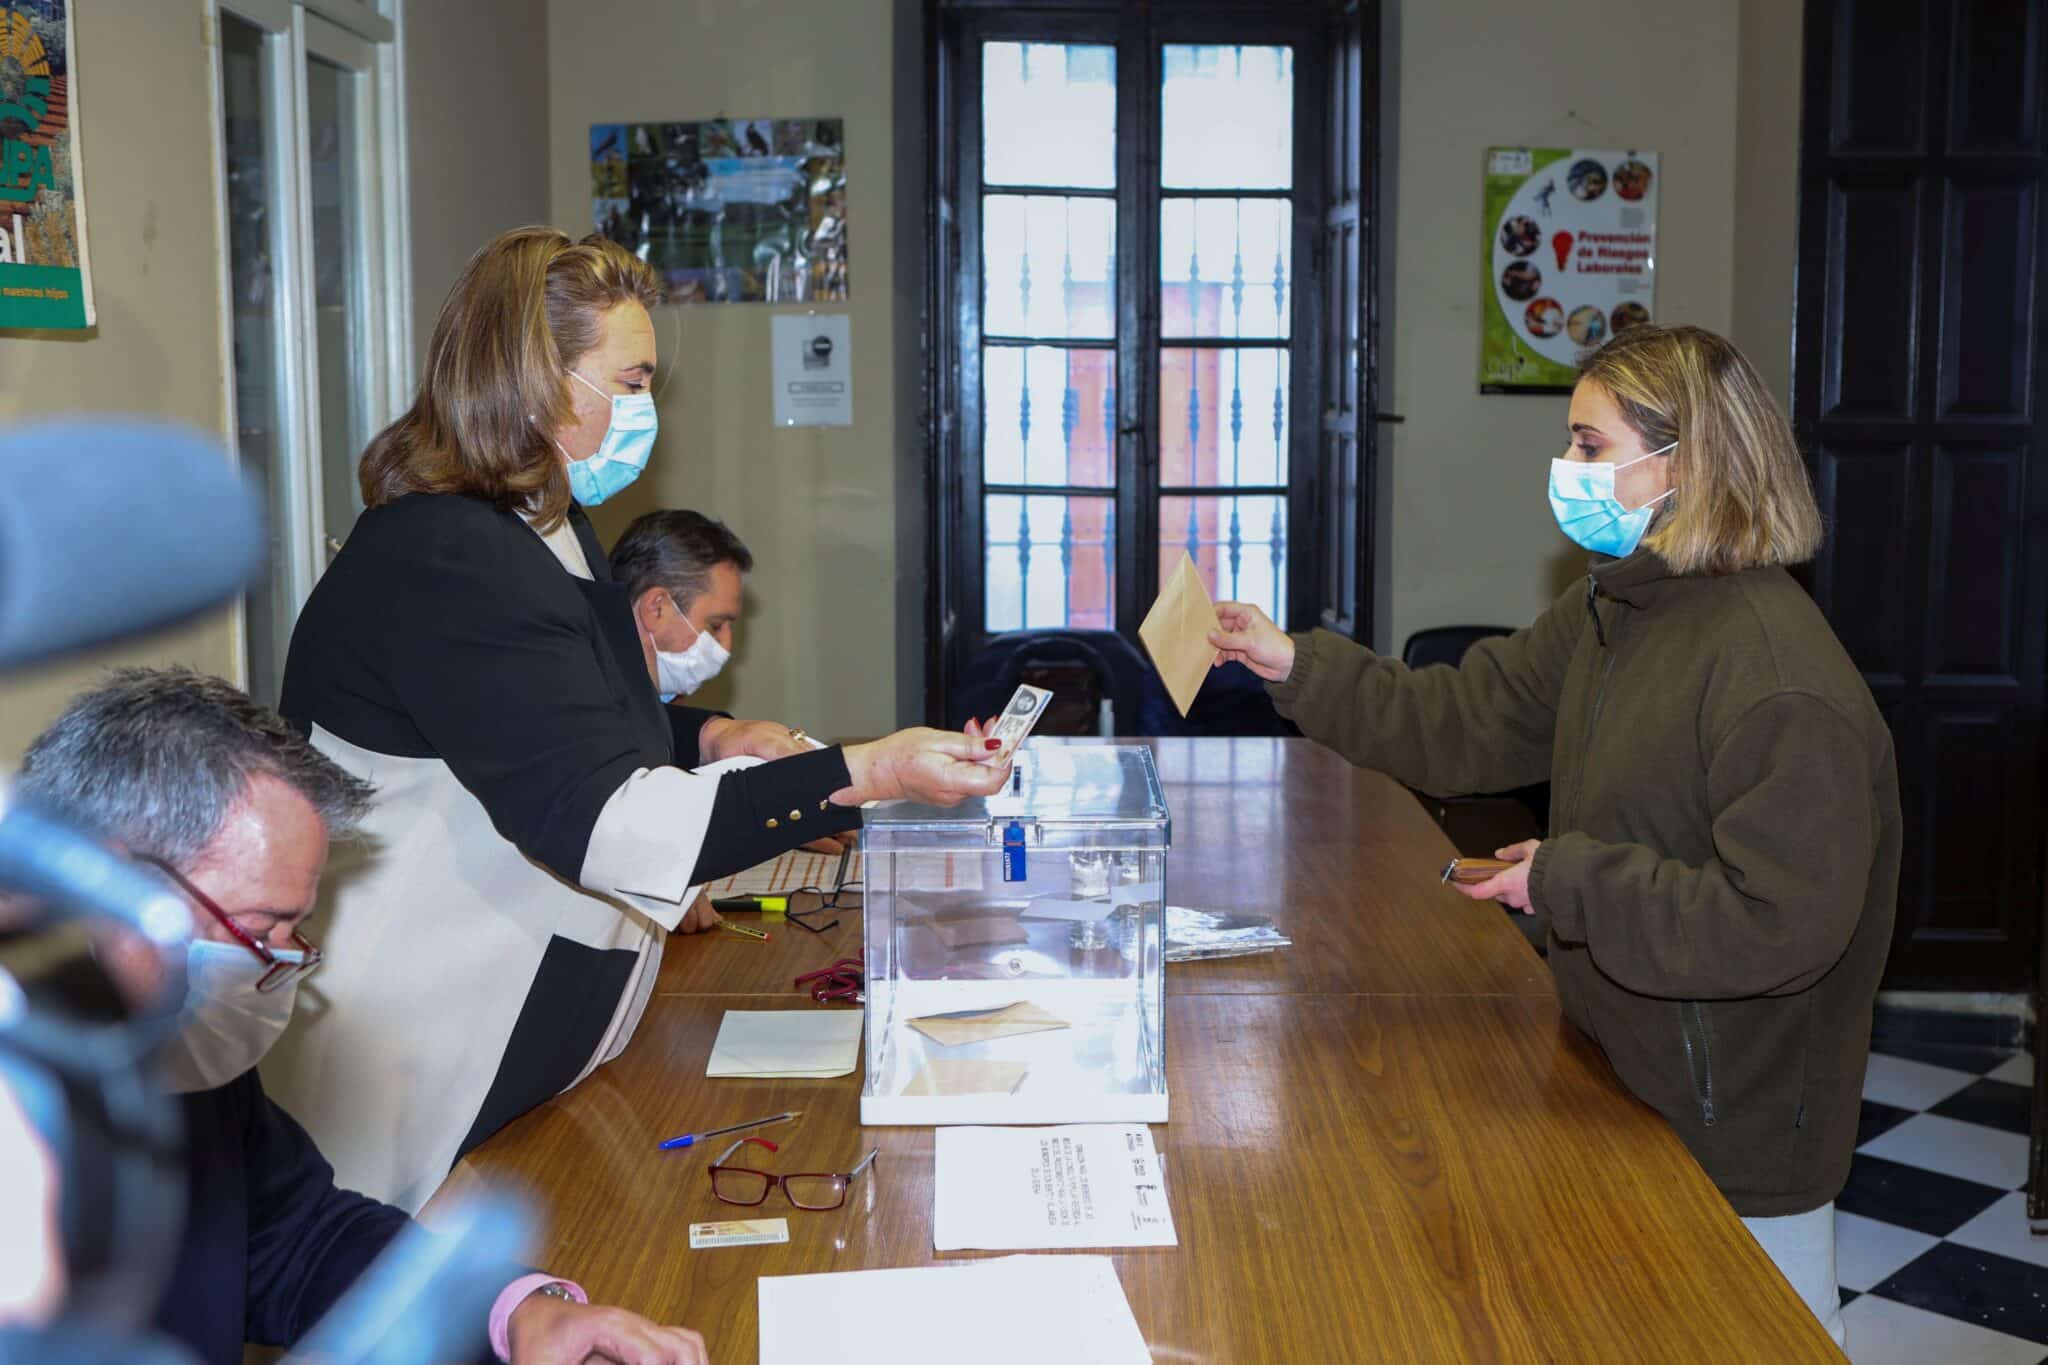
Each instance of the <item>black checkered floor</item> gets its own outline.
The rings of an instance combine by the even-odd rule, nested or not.
[[[1874,1044],[1865,1084],[1859,1145],[1846,1187],[1837,1201],[1837,1255],[1851,1359],[1857,1365],[2029,1365],[2048,1362],[2048,1237],[2031,1238],[2024,1207],[2032,1058],[2004,1049],[1879,1041]]]

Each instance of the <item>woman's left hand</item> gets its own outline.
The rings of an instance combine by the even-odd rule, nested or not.
[[[741,755],[746,755],[769,761],[811,752],[814,746],[799,738],[793,728],[776,722],[756,720],[752,721],[713,717],[700,728],[699,743],[701,759],[706,763]]]
[[[1525,914],[1534,914],[1527,885],[1533,856],[1540,845],[1541,840],[1528,840],[1496,851],[1495,857],[1516,865],[1483,882],[1470,885],[1451,882],[1453,889],[1473,900],[1495,900]]]

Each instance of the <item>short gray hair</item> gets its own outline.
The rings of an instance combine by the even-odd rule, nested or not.
[[[629,601],[637,602],[647,589],[657,586],[671,593],[682,610],[708,589],[711,571],[718,563],[732,563],[742,575],[752,570],[754,560],[748,548],[724,523],[689,509],[670,509],[646,513],[630,524],[613,548],[609,560],[612,578],[626,587]]]
[[[115,670],[102,685],[73,699],[56,721],[29,746],[15,791],[18,798],[147,854],[186,868],[212,842],[253,778],[263,774],[280,779],[306,798],[334,838],[352,832],[369,809],[374,789],[323,755],[281,717],[223,680],[183,668]]]

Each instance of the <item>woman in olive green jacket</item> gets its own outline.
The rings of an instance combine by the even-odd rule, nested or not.
[[[1445,796],[1552,782],[1551,835],[1499,852],[1513,867],[1463,893],[1550,915],[1550,961],[1566,1014],[1602,1046],[1624,1083],[1663,1114],[1837,1341],[1844,1339],[1834,1270],[1833,1207],[1853,1154],[1874,995],[1890,941],[1900,854],[1900,813],[1891,737],[1862,677],[1811,600],[1785,570],[1816,552],[1822,524],[1788,425],[1747,360],[1726,340],[1694,327],[1624,329],[1584,364],[1569,408],[1570,448],[1551,465],[1550,501],[1563,531],[1593,555],[1588,576],[1524,631],[1474,646],[1460,665],[1411,671],[1324,630],[1289,638],[1252,605],[1221,603],[1214,645],[1267,679],[1281,713],[1352,761]]]

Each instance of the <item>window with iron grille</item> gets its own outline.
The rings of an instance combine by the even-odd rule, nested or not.
[[[932,165],[943,254],[931,281],[945,333],[935,338],[932,392],[937,415],[935,716],[948,687],[994,637],[1017,631],[1117,631],[1132,638],[1162,579],[1188,554],[1214,597],[1253,602],[1290,628],[1322,621],[1361,635],[1369,519],[1335,502],[1368,496],[1369,438],[1358,383],[1339,372],[1368,362],[1369,307],[1348,306],[1343,291],[1366,289],[1362,137],[1332,135],[1362,125],[1369,8],[1358,4],[1063,8],[940,4],[933,87],[939,151]]]

